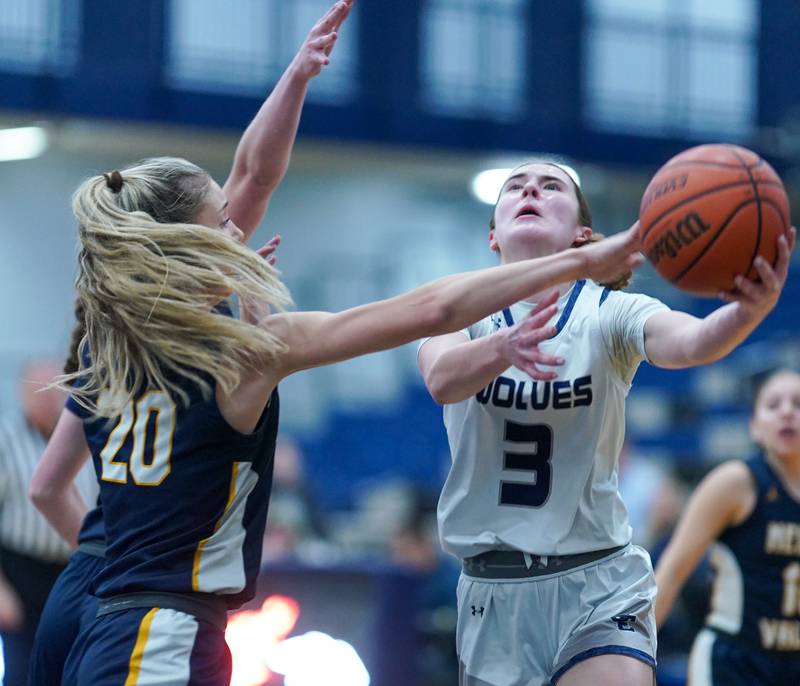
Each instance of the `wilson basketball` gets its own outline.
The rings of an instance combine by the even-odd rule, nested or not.
[[[774,265],[777,258],[777,239],[781,233],[787,234],[790,226],[789,203],[781,180],[769,164],[754,152],[739,146],[724,144],[707,144],[688,149],[668,161],[654,176],[645,190],[640,207],[640,236],[644,252],[659,274],[682,290],[701,296],[716,296],[719,292],[732,290],[737,273],[756,280],[759,275],[753,263],[758,254]]]

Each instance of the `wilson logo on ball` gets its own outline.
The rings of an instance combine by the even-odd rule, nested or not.
[[[647,256],[655,267],[665,255],[670,258],[675,258],[683,248],[690,245],[712,227],[695,212],[690,212],[674,226],[661,234],[652,248],[647,251]]]

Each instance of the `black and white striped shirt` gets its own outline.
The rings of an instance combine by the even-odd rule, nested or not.
[[[29,485],[37,464],[46,446],[46,439],[19,413],[0,416],[0,545],[14,551],[43,561],[52,562],[66,561],[71,551],[68,545],[36,509],[28,497]],[[76,479],[76,486],[90,508],[96,501],[98,489],[91,461],[87,460]]]

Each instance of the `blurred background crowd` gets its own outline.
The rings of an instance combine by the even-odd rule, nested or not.
[[[751,147],[768,159],[783,177],[793,208],[800,207],[800,16],[796,0],[357,0],[330,68],[311,85],[289,173],[274,197],[253,245],[281,233],[278,264],[299,308],[335,310],[395,293],[437,276],[494,264],[486,235],[499,172],[539,153],[557,154],[577,171],[601,233],[613,233],[636,220],[641,194],[654,171],[672,155],[697,142],[728,141]],[[143,0],[113,4],[94,0],[0,0],[0,283],[4,305],[0,339],[0,412],[28,415],[27,424],[45,439],[51,427],[33,420],[19,393],[36,359],[62,364],[71,330],[75,242],[69,203],[71,192],[83,178],[156,153],[187,156],[224,182],[237,139],[328,0]],[[264,549],[264,599],[274,593],[293,596],[301,609],[295,632],[317,629],[348,640],[362,657],[375,686],[454,684],[457,679],[453,637],[458,561],[443,556],[436,537],[436,500],[450,461],[440,412],[421,384],[412,346],[291,377],[281,388],[282,435],[275,459],[275,482]],[[750,379],[768,367],[800,364],[800,286],[795,253],[788,283],[778,307],[744,346],[720,364],[667,374],[643,364],[630,397],[620,485],[637,540],[657,558],[694,483],[719,461],[751,454],[747,425]],[[660,684],[681,684],[687,650],[706,610],[707,570],[699,569],[660,639]],[[700,316],[715,306],[677,291],[645,266],[631,287]],[[9,517],[10,489],[0,486],[0,523]],[[14,629],[14,613],[0,610],[1,629]],[[64,550],[45,554],[47,564],[63,564]],[[13,551],[16,544],[7,536],[0,545]]]

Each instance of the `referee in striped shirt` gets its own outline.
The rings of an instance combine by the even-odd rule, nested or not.
[[[71,553],[70,547],[49,525],[28,498],[28,487],[36,465],[56,424],[65,400],[64,395],[56,389],[39,390],[60,373],[60,367],[48,361],[34,361],[25,366],[21,379],[21,411],[0,416],[0,635],[2,639],[5,667],[4,686],[23,686],[27,683],[28,660],[38,621],[48,593]],[[76,485],[87,503],[93,503],[97,495],[97,485],[91,465],[88,461],[76,479]]]

